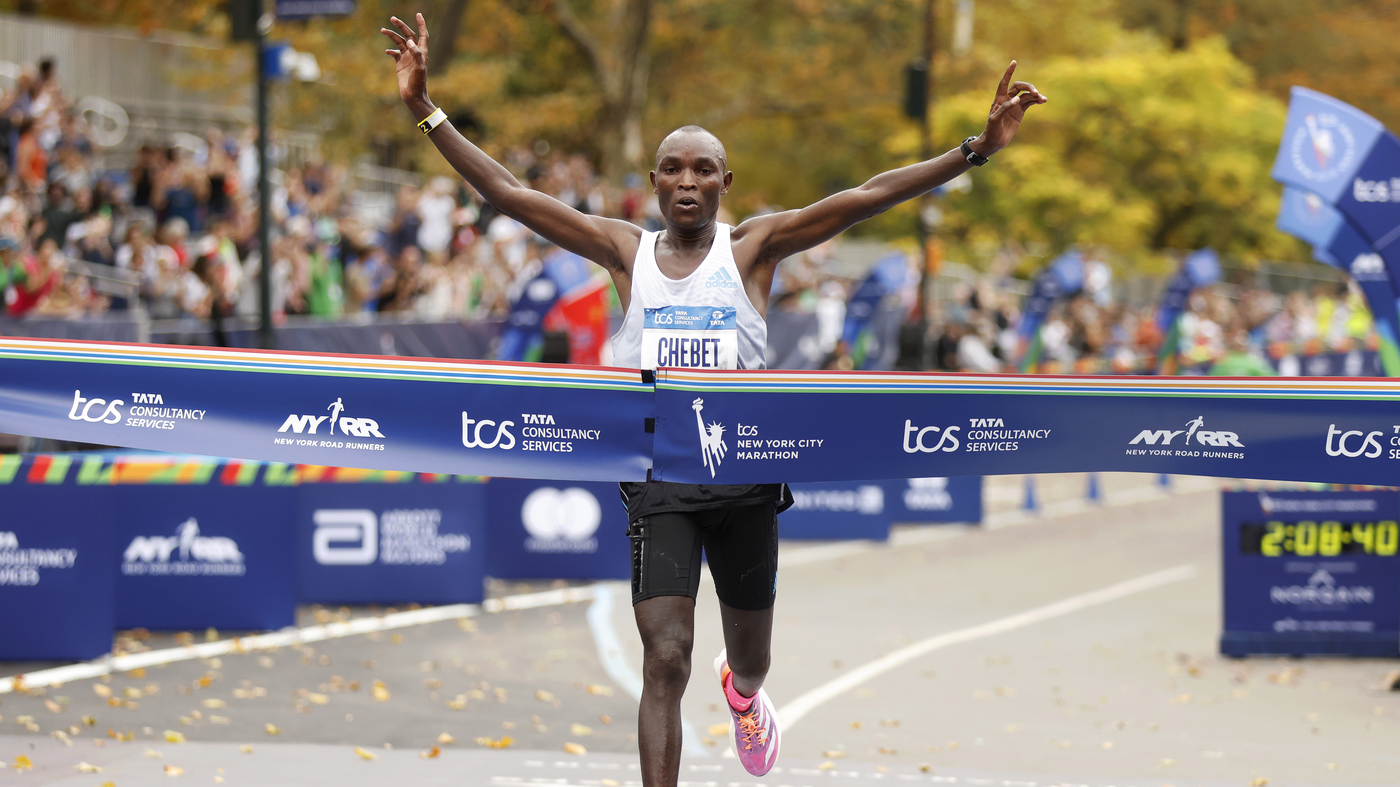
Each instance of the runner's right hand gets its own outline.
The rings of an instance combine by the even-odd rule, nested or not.
[[[384,50],[395,60],[397,85],[401,99],[413,109],[416,105],[426,106],[430,104],[426,87],[426,74],[429,35],[423,15],[419,12],[416,16],[418,31],[416,39],[412,29],[398,17],[391,17],[391,22],[397,30],[381,28],[381,32],[392,40],[397,48]]]

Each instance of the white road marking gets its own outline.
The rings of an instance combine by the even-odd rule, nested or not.
[[[1004,633],[1192,577],[1196,572],[1194,566],[1184,565],[1150,574],[972,627],[930,637],[897,650],[865,664],[805,693],[778,710],[778,716],[785,733],[813,709],[869,680],[925,654],[954,645]]]
[[[594,585],[593,601],[587,612],[587,621],[594,638],[599,658],[605,671],[621,688],[640,703],[644,682],[624,656],[623,649],[611,619],[616,595],[626,587],[622,582],[609,582]],[[710,753],[701,745],[699,733],[688,720],[682,718],[682,731],[683,755],[694,757],[709,757]]]
[[[494,613],[593,600],[597,585],[533,593],[487,600],[480,605],[468,604],[445,605],[321,625],[286,629],[276,632],[119,656],[108,656],[92,661],[23,674],[24,686],[37,687],[98,677],[114,672],[241,652],[288,646],[479,615],[483,612]],[[14,677],[0,678],[0,695],[14,690]]]

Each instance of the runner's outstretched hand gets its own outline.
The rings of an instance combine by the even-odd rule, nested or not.
[[[391,22],[398,30],[381,28],[381,32],[393,41],[397,48],[384,50],[395,60],[397,85],[400,97],[411,109],[429,105],[426,84],[426,73],[429,35],[423,15],[419,12],[416,16],[418,31],[416,38],[410,26],[396,17],[391,17]]]
[[[991,107],[983,136],[990,149],[977,151],[986,156],[1009,145],[1025,115],[1027,109],[1032,106],[1045,103],[1049,100],[1030,83],[1011,80],[1018,63],[1013,59],[1001,80]]]

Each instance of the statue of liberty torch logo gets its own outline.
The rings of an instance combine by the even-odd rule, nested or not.
[[[707,428],[700,414],[703,408],[703,400],[698,398],[693,401],[692,406],[696,413],[702,452],[702,459],[704,466],[708,468],[713,479],[717,468],[723,457],[727,448],[722,436],[725,428],[717,422],[711,423]]]

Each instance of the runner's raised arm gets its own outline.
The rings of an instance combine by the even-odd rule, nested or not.
[[[745,243],[755,234],[759,241],[755,264],[773,263],[830,239],[856,224],[948,182],[973,166],[960,150],[955,149],[933,159],[880,174],[858,187],[837,193],[805,208],[759,217],[745,222],[736,229],[735,242]],[[1029,83],[1011,80],[1017,62],[1012,61],[1000,82],[983,133],[967,143],[973,153],[987,157],[1007,146],[1014,136],[1029,106],[1046,103],[1047,98]]]
[[[625,272],[630,265],[640,230],[628,222],[586,215],[544,193],[522,185],[507,169],[482,151],[448,123],[441,123],[427,134],[447,161],[465,179],[495,208],[561,247],[595,262],[612,271]],[[428,97],[426,79],[429,34],[422,13],[416,15],[418,35],[404,22],[393,16],[390,21],[397,29],[380,28],[394,42],[397,48],[385,50],[396,61],[396,77],[400,97],[418,121],[429,118],[437,109]]]

